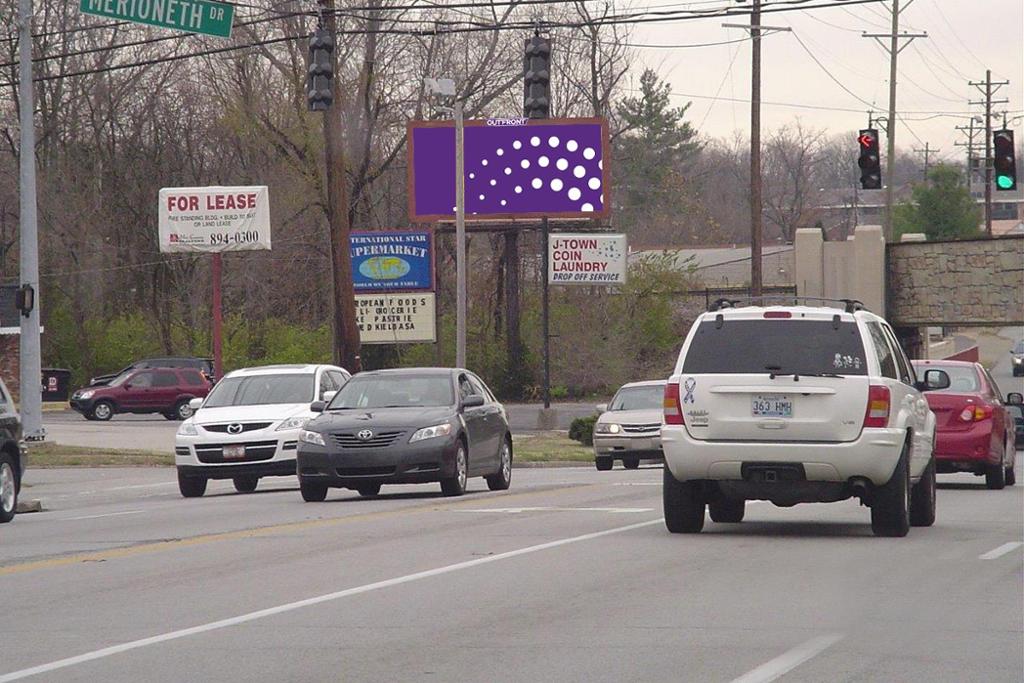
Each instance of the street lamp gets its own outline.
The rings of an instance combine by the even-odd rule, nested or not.
[[[456,226],[456,288],[457,292],[456,317],[456,367],[466,368],[466,326],[467,292],[465,214],[463,103],[457,98],[454,80],[426,78],[423,85],[434,96],[453,98],[453,107],[439,107],[454,114],[455,126],[456,148],[455,152]]]

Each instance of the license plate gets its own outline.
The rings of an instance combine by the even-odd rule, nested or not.
[[[757,417],[776,417],[789,418],[793,416],[793,405],[791,397],[780,395],[754,395],[751,400],[751,408],[752,416]]]
[[[245,446],[240,444],[238,445],[229,445],[223,447],[223,459],[243,459],[245,456]]]

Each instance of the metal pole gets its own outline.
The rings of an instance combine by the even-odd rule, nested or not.
[[[761,63],[761,41],[760,20],[761,0],[754,0],[751,18],[752,58],[751,123],[751,158],[750,162],[751,176],[751,296],[762,296],[762,218],[760,120]]]
[[[219,381],[223,377],[222,340],[222,255],[215,252],[212,256],[212,343],[214,363],[214,371],[215,379]]]
[[[891,240],[893,235],[894,178],[895,162],[895,144],[897,123],[896,116],[897,58],[899,52],[898,45],[899,0],[892,0],[891,16],[889,99],[888,121],[886,125],[887,139],[886,178],[886,203],[884,233],[886,241]]]
[[[465,217],[464,146],[463,105],[456,99],[454,106],[456,141],[456,284],[457,291],[456,330],[456,367],[466,368],[466,331],[467,297],[466,246]]]
[[[35,154],[34,110],[34,89],[32,69],[32,48],[31,21],[33,14],[32,0],[19,0],[20,169],[20,285],[30,287],[34,293],[34,305],[27,315],[22,315],[20,327],[20,408],[24,438],[28,440],[41,440],[46,436],[42,424],[42,413],[40,327],[40,312],[41,300],[39,288],[38,239]]]
[[[542,251],[543,255],[542,322],[544,373],[543,397],[545,410],[550,408],[550,326],[549,303],[549,248],[550,236],[548,219],[545,215],[542,219],[542,228],[543,240]]]
[[[992,137],[991,122],[992,92],[991,71],[986,69],[985,96],[985,145],[984,194],[984,214],[986,233],[990,238],[992,235],[992,180],[991,176],[992,170]]]

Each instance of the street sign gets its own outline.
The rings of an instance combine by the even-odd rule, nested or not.
[[[435,326],[435,294],[431,292],[399,294],[395,293],[361,294],[356,296],[356,317],[360,332],[360,340],[362,344],[377,344],[431,342],[436,341]]]
[[[622,234],[606,234],[554,233],[549,235],[548,249],[549,263],[548,283],[554,284],[597,285],[619,285],[625,283],[627,266],[627,245],[626,236]]]
[[[198,252],[215,253],[227,251],[260,250],[271,250],[269,194],[267,186],[231,187],[164,188],[159,191],[159,232],[161,252]]]
[[[80,0],[80,11],[86,14],[129,21],[136,23],[194,33],[226,38],[231,36],[234,8],[233,4],[208,0]]]
[[[383,291],[393,292],[433,290],[434,285],[433,250],[433,234],[431,230],[393,230],[391,231],[351,232],[350,237],[350,248],[354,286],[356,292]]]
[[[467,220],[532,218],[601,218],[608,216],[611,203],[607,120],[598,118],[529,120],[516,118],[465,121],[464,139],[465,212]],[[430,122],[416,121],[409,124],[409,211],[411,223],[455,219],[455,130],[451,121]]]

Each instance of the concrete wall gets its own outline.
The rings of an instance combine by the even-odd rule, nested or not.
[[[844,242],[825,241],[820,229],[798,229],[795,240],[795,279],[800,296],[832,298],[849,298],[861,301],[869,310],[884,314],[886,297],[885,290],[885,242],[881,226],[858,226],[853,237]]]
[[[894,324],[923,326],[928,325],[996,326],[1024,323],[1024,235],[993,239],[935,242],[889,244],[887,256],[887,316]]]

